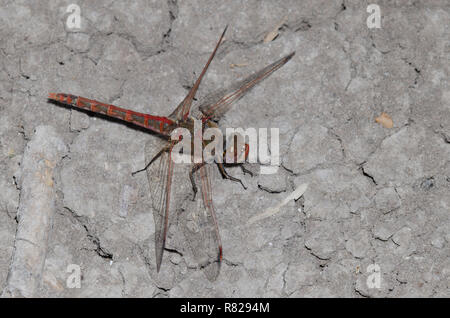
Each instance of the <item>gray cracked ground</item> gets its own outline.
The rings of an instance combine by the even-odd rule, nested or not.
[[[119,1],[76,1],[81,9],[81,30],[74,32],[65,26],[67,6],[74,1],[42,1],[38,2],[0,0],[0,285],[3,296],[16,295],[10,290],[18,260],[25,255],[13,250],[23,245],[44,264],[33,270],[33,287],[17,278],[15,287],[31,288],[31,295],[65,297],[111,296],[122,297],[182,296],[309,297],[331,296],[360,297],[450,297],[450,88],[449,84],[450,34],[450,9],[448,1],[381,1],[382,29],[367,29],[367,1],[134,1],[132,5]],[[236,80],[295,50],[294,58],[240,101],[220,124],[224,127],[280,127],[281,166],[276,175],[250,177],[233,168],[230,172],[242,178],[249,188],[244,192],[239,184],[223,180],[217,172],[212,176],[215,203],[224,249],[224,260],[218,280],[211,282],[193,266],[189,250],[172,226],[161,272],[156,275],[153,242],[154,227],[146,174],[130,175],[144,165],[144,143],[153,136],[118,123],[50,104],[46,100],[48,92],[66,92],[153,114],[167,115],[187,93],[226,24],[230,25],[225,41],[201,86],[198,96]],[[18,208],[29,206],[34,188],[26,182],[40,182],[51,189],[48,207],[55,207],[46,222],[47,236],[34,249],[20,236]],[[49,133],[59,146],[58,161],[45,162],[42,179],[29,171],[31,157],[48,146],[40,133]],[[302,183],[310,184],[303,197],[284,206],[281,213],[247,226],[248,219],[270,206],[274,206]],[[81,288],[67,288],[68,265],[79,264],[82,275]],[[378,288],[370,288],[368,268],[378,264],[382,282]],[[287,14],[288,18],[274,41],[264,44],[262,40]],[[385,128],[373,120],[384,111],[393,118],[394,128]]]

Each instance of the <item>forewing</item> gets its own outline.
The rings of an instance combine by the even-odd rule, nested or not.
[[[183,228],[185,237],[200,268],[202,268],[206,276],[210,281],[214,281],[219,274],[222,256],[222,247],[218,227],[216,216],[212,200],[212,195],[210,177],[211,165],[204,165],[196,171],[193,176],[196,184],[201,190],[197,193],[195,201],[189,200],[183,215]]]
[[[233,102],[235,102],[241,98],[252,88],[261,81],[269,76],[287,62],[294,56],[295,52],[293,52],[288,55],[271,64],[246,78],[224,89],[219,90],[206,96],[199,104],[199,109],[203,114],[201,117],[214,120],[215,121],[219,120],[231,107]]]
[[[226,26],[214,50],[211,54],[207,62],[198,78],[188,94],[185,98],[169,116],[171,118],[178,120],[186,120],[189,114],[192,102],[198,89],[202,79],[215,55],[217,50],[221,43],[227,29]]]

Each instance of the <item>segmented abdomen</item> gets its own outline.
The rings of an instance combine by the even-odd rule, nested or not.
[[[151,130],[161,134],[168,135],[170,132],[170,127],[174,125],[173,121],[166,117],[154,116],[137,112],[112,105],[103,103],[82,97],[68,94],[56,93],[50,93],[48,99],[79,108],[122,120]]]

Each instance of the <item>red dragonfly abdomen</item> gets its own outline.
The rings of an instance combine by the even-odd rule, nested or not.
[[[103,103],[82,97],[68,94],[56,93],[50,93],[48,97],[51,100],[55,101],[78,108],[101,114],[135,124],[135,125],[140,126],[161,134],[168,135],[171,131],[170,127],[174,125],[173,121],[166,117],[154,116],[147,114],[132,111],[132,110],[125,109],[112,105]]]

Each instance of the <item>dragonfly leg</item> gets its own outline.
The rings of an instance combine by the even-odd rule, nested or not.
[[[248,173],[251,177],[254,177],[254,173],[246,168],[245,168],[243,164],[240,165],[242,171],[243,171],[244,174]]]
[[[164,152],[169,150],[170,148],[169,146],[161,149],[150,161],[143,169],[140,169],[131,173],[132,175],[133,176],[138,173],[144,171],[146,171],[150,165],[164,153]]]
[[[192,201],[195,201],[195,198],[198,191],[198,187],[197,187],[194,179],[193,174],[205,164],[203,163],[199,164],[194,165],[192,169],[189,173],[189,177],[192,185],[193,192],[193,197]]]
[[[221,173],[223,177],[232,181],[238,182],[242,185],[244,189],[248,189],[247,188],[240,179],[234,177],[228,174],[225,169],[223,164],[221,163],[217,163],[218,166]]]

